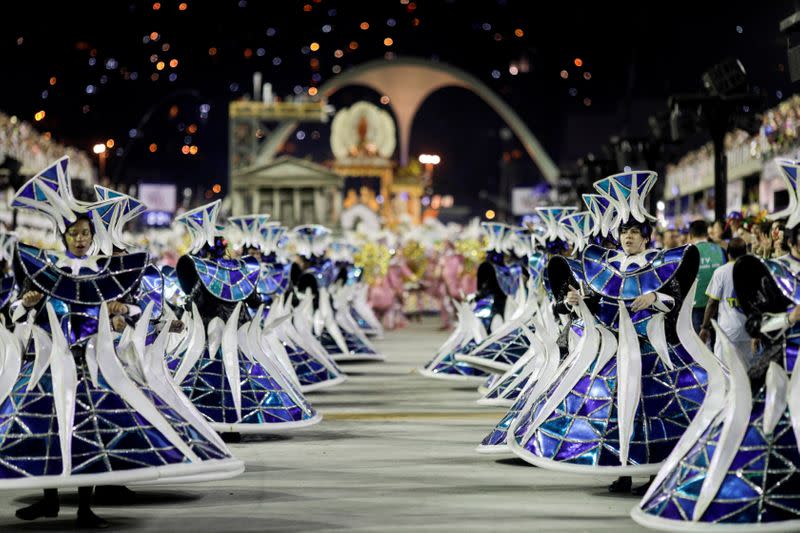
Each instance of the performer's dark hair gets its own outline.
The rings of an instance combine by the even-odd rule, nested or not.
[[[645,241],[649,243],[651,241],[653,233],[653,229],[652,225],[648,222],[640,222],[632,218],[626,222],[621,224],[619,228],[620,233],[630,228],[634,228],[635,227],[639,229]]]
[[[689,228],[689,232],[690,236],[704,238],[708,237],[708,225],[705,220],[699,219],[701,220],[696,220],[690,223]]]
[[[747,243],[742,239],[738,237],[734,237],[729,241],[727,249],[727,254],[730,260],[734,260],[739,258],[747,253]]]
[[[784,230],[784,246],[787,250],[792,246],[798,246],[798,237],[800,237],[800,223],[792,228]]]
[[[204,258],[219,259],[224,258],[227,251],[227,240],[222,236],[218,235],[214,237],[214,242],[213,246],[209,245],[205,243],[197,255]]]

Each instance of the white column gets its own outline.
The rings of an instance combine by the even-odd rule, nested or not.
[[[301,219],[301,205],[300,188],[295,186],[292,190],[293,210],[294,224],[304,224],[308,222]]]
[[[314,223],[326,224],[324,223],[328,222],[324,220],[325,212],[324,207],[324,203],[323,190],[319,187],[315,187],[312,189],[313,199],[313,209],[315,218]]]
[[[258,188],[254,185],[249,188],[249,193],[251,196],[251,213],[256,214],[260,213],[260,192]]]
[[[272,211],[271,216],[272,220],[280,220],[281,216],[280,207],[280,198],[279,189],[276,187],[272,189]],[[286,221],[281,221],[284,222],[286,225]]]

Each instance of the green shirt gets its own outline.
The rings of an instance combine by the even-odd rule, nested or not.
[[[697,278],[698,283],[693,304],[695,308],[706,306],[708,299],[706,291],[715,270],[726,262],[726,258],[724,250],[717,244],[705,241],[694,244],[699,251],[700,263]]]

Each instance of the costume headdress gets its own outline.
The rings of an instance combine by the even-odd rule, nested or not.
[[[11,207],[36,211],[51,219],[59,233],[63,235],[69,226],[81,216],[85,216],[93,222],[95,232],[94,247],[104,254],[110,254],[115,246],[124,247],[121,235],[121,228],[123,224],[144,210],[144,206],[136,200],[126,195],[102,188],[102,193],[98,192],[98,202],[79,202],[73,197],[69,175],[69,157],[63,157],[36,175],[18,189],[11,202]]]
[[[303,225],[295,227],[292,231],[293,237],[298,255],[308,258],[313,256],[322,257],[326,251],[330,237],[331,231],[327,228],[321,225],[312,224],[310,225]]]
[[[583,212],[574,213],[561,219],[560,224],[568,240],[576,251],[580,251],[585,247],[594,228],[593,219],[589,211],[581,211]]]
[[[570,237],[564,233],[564,229],[559,223],[563,218],[577,212],[577,208],[573,207],[540,207],[535,209],[542,220],[545,230],[541,237],[544,242],[559,240],[568,241]]]
[[[123,249],[128,249],[134,246],[124,240],[123,229],[125,225],[146,211],[147,207],[139,200],[128,195],[96,184],[94,188],[99,202],[110,201],[114,201],[113,211],[107,228],[112,247]]]
[[[611,233],[616,233],[616,229],[619,224],[619,215],[609,199],[599,194],[583,194],[582,199],[588,210],[593,221],[591,232],[592,237],[600,235],[606,237]]]
[[[255,247],[262,248],[262,243],[260,230],[262,226],[268,222],[271,217],[267,214],[255,214],[248,215],[229,217],[228,220],[237,231],[237,246],[248,247]]]
[[[190,232],[192,239],[190,246],[190,253],[198,253],[205,245],[213,246],[215,241],[215,237],[220,235],[219,229],[216,223],[219,212],[221,201],[217,200],[191,210],[176,218],[176,222],[182,223]]]
[[[262,253],[267,254],[276,253],[285,246],[288,240],[286,236],[287,228],[275,220],[270,222],[266,222],[259,227],[259,231]]]
[[[502,223],[482,222],[481,226],[487,239],[488,243],[487,249],[502,253],[510,251],[513,245],[512,240],[514,235],[512,227]]]
[[[633,171],[612,175],[595,182],[594,187],[602,196],[609,200],[618,213],[613,226],[609,229],[614,234],[621,224],[626,224],[631,218],[641,223],[656,222],[657,218],[649,214],[644,206],[644,199],[657,180],[657,173],[650,171]]]

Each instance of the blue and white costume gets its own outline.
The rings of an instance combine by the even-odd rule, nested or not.
[[[198,410],[209,419],[215,430],[224,432],[257,433],[308,426],[320,422],[321,416],[308,403],[297,386],[295,376],[277,358],[265,338],[270,326],[262,326],[259,313],[251,320],[243,306],[262,306],[256,290],[261,270],[257,259],[248,256],[243,259],[228,259],[224,257],[226,243],[218,241],[216,222],[219,205],[218,201],[187,212],[176,220],[188,227],[193,236],[191,253],[180,258],[177,268],[177,275],[191,309],[192,334],[174,372],[175,379]]]
[[[292,229],[292,236],[298,253],[307,263],[305,270],[301,273],[297,281],[296,291],[310,313],[299,310],[294,314],[294,324],[299,331],[309,330],[336,362],[353,361],[383,361],[385,357],[375,349],[363,333],[358,334],[342,328],[337,320],[330,290],[335,281],[337,272],[333,261],[325,256],[330,236],[330,230],[320,225],[304,225]]]
[[[579,269],[566,259],[552,260],[548,267],[550,284],[557,301],[562,301],[569,287],[580,288],[589,299],[578,304],[577,314],[583,321],[584,330],[580,340],[570,351],[557,376],[542,395],[530,398],[508,430],[508,447],[521,458],[538,466],[563,471],[625,475],[654,473],[666,458],[694,417],[705,395],[707,374],[695,357],[681,327],[691,310],[690,288],[696,275],[699,260],[695,249],[691,246],[660,252],[651,249],[634,255],[590,244],[582,253]],[[611,176],[596,183],[595,188],[611,202],[620,214],[621,224],[633,219],[640,224],[652,219],[640,204],[656,179],[654,172],[632,172]],[[637,311],[630,309],[634,300],[644,294],[656,294],[651,306]],[[675,315],[680,326],[675,331]]]
[[[15,269],[23,291],[39,291],[45,297],[27,312],[20,302],[15,308],[15,315],[28,321],[17,326],[13,335],[0,326],[3,356],[0,391],[0,488],[48,488],[145,482],[170,482],[231,477],[243,471],[243,463],[233,458],[220,440],[193,410],[179,405],[163,364],[166,331],[152,347],[144,348],[144,330],[129,335],[124,348],[111,330],[107,303],[124,298],[135,288],[148,259],[145,253],[77,257],[71,254],[50,252],[19,243],[15,256]],[[113,220],[121,215],[122,204],[114,199],[89,205],[75,201],[69,189],[68,160],[63,158],[21,187],[14,200],[14,207],[34,209],[52,218],[62,232],[82,215],[94,221],[98,246],[107,238],[115,244],[109,229]],[[142,371],[136,380],[131,376],[132,363]]]
[[[700,411],[662,467],[647,493],[631,514],[638,523],[655,529],[677,531],[800,531],[800,373],[796,372],[800,348],[800,324],[789,321],[789,313],[800,304],[800,277],[787,260],[762,260],[747,254],[736,261],[733,272],[735,293],[741,308],[747,317],[747,331],[761,340],[762,348],[750,365],[720,329],[716,331],[722,341],[722,360],[709,369],[709,391]],[[780,165],[789,189],[791,200],[789,210],[776,216],[789,215],[788,229],[796,226],[800,220],[797,199],[797,179],[800,162],[781,161]],[[713,359],[711,352],[699,342],[709,359]]]
[[[455,330],[440,348],[434,358],[419,371],[424,376],[450,380],[485,381],[492,373],[470,361],[461,360],[457,356],[470,354],[491,334],[501,329],[505,320],[510,318],[521,304],[515,297],[520,296],[524,301],[524,289],[520,290],[522,283],[522,267],[518,264],[506,265],[504,254],[512,249],[515,238],[513,227],[498,223],[482,223],[481,226],[488,241],[486,260],[478,268],[478,288],[476,293],[463,302],[454,302],[458,317],[458,323]]]

